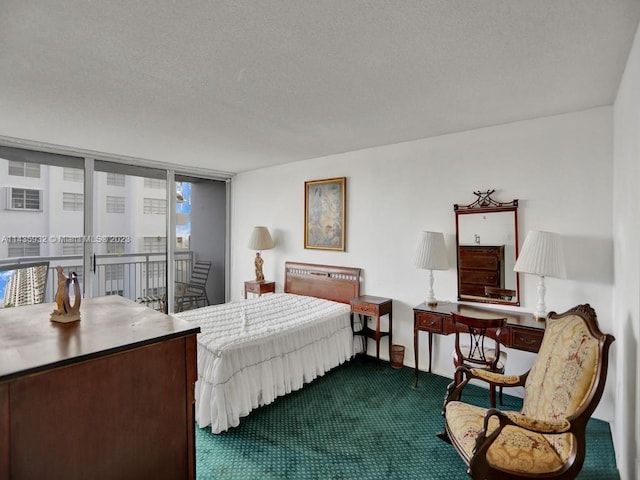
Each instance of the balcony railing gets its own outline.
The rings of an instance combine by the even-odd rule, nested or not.
[[[107,254],[95,255],[93,278],[91,296],[118,295],[135,301],[143,296],[160,296],[166,293],[166,271],[167,265],[165,253],[130,253],[128,254]],[[81,285],[83,285],[84,275],[82,264],[82,256],[76,255],[67,256],[10,258],[0,260],[0,266],[5,265],[25,264],[45,261],[49,262],[44,303],[54,302],[58,285],[56,268],[59,264],[68,277],[73,271],[77,275]],[[176,252],[174,256],[174,277],[177,282],[188,282],[193,263],[193,252]]]

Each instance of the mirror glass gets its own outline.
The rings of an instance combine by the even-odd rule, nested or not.
[[[454,205],[456,216],[458,287],[458,300],[476,302],[511,305],[520,305],[519,284],[519,274],[513,271],[518,252],[517,200],[506,203],[495,202],[490,196],[494,191],[474,192],[478,197],[477,202],[464,206]]]

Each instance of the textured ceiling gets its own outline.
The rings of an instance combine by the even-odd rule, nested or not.
[[[235,0],[106,0],[1,0],[0,5],[0,135],[110,153],[233,172],[487,126],[612,104],[640,17],[640,0]]]

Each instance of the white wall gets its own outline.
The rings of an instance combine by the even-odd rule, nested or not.
[[[474,202],[473,190],[497,189],[494,198],[499,201],[519,200],[520,243],[530,229],[557,231],[564,236],[568,275],[568,280],[548,279],[546,300],[549,310],[563,311],[581,303],[589,303],[597,310],[602,330],[612,332],[611,305],[613,276],[612,205],[612,108],[602,107],[572,114],[550,117],[342,154],[239,174],[232,182],[231,298],[240,299],[244,281],[253,277],[253,252],[245,248],[253,225],[268,225],[277,247],[263,252],[265,278],[277,280],[277,291],[283,290],[284,262],[288,260],[359,267],[363,269],[362,293],[394,298],[394,343],[406,345],[405,365],[413,366],[413,324],[412,307],[425,300],[428,273],[411,265],[419,230],[443,231],[448,245],[450,270],[435,273],[435,295],[442,300],[455,300],[457,292],[455,261],[455,221],[453,205]],[[347,176],[347,230],[346,253],[303,249],[304,181]],[[450,376],[453,371],[451,356],[453,337],[435,337],[434,372]],[[523,310],[533,312],[537,297],[537,278],[524,275],[521,279]],[[506,373],[521,373],[531,366],[534,354],[511,350]],[[613,420],[615,381],[610,381],[596,416],[600,419]],[[420,368],[427,368],[426,335],[421,337]],[[381,353],[388,359],[386,348]]]
[[[640,408],[640,361],[637,352],[639,340],[640,307],[640,217],[638,205],[640,205],[640,91],[640,31],[636,36],[614,106],[614,246],[615,286],[613,300],[614,333],[616,337],[617,353],[612,359],[617,374],[615,378],[616,406],[614,428],[614,436],[619,470],[623,479],[635,478],[640,469],[640,449],[638,435],[640,428],[640,419],[637,413]]]

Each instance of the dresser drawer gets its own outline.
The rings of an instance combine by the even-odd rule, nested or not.
[[[538,352],[544,335],[544,330],[531,329],[522,327],[512,326],[511,328],[512,332],[511,345],[513,348],[533,352]]]
[[[436,333],[442,333],[443,331],[444,317],[441,315],[432,313],[424,312],[415,312],[416,317],[415,320],[416,323],[415,327],[420,330],[430,331]]]
[[[460,256],[460,268],[480,269],[491,270],[496,270],[499,266],[499,259],[494,255],[492,256]]]
[[[380,310],[380,306],[376,304],[356,302],[351,302],[352,313],[367,315],[378,316]]]
[[[467,284],[473,284],[493,286],[499,286],[499,277],[497,271],[483,270],[466,270],[460,269],[460,283]]]

